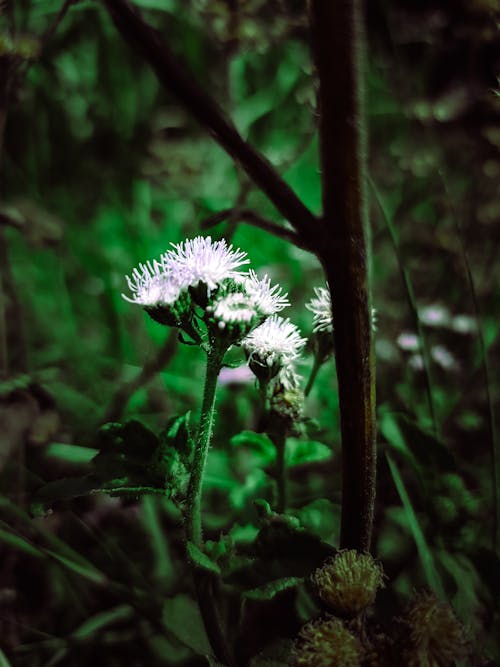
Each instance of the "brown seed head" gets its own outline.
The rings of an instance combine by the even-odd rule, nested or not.
[[[322,600],[336,612],[343,615],[356,615],[374,602],[378,589],[384,586],[384,577],[382,565],[376,562],[370,554],[360,553],[354,550],[345,550],[338,553],[320,568],[314,572],[312,579]]]
[[[441,601],[433,593],[423,592],[418,595],[408,609],[403,620],[409,631],[409,646],[405,652],[407,659],[408,667],[448,667],[465,656],[467,644],[464,627],[456,617],[450,605]]]
[[[311,622],[303,626],[295,642],[292,652],[292,666],[297,667],[360,667],[363,655],[363,648],[358,638],[346,629],[341,621],[335,618]]]

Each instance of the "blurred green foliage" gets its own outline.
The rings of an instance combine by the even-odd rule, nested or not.
[[[243,206],[274,222],[282,222],[268,201],[167,91],[117,33],[101,2],[77,1],[54,30],[61,1],[3,3],[0,21],[0,73],[14,70],[1,156],[0,257],[2,363],[0,389],[0,512],[2,665],[206,665],[207,639],[193,598],[182,540],[181,508],[174,498],[143,497],[139,486],[159,484],[157,467],[146,480],[121,459],[130,429],[139,428],[150,445],[134,454],[156,464],[163,445],[175,441],[187,410],[198,413],[204,360],[200,350],[166,341],[166,331],[120,297],[133,266],[164,251],[170,244],[198,234],[213,213]],[[370,138],[371,269],[378,326],[376,338],[380,457],[374,551],[382,560],[391,585],[383,594],[381,615],[390,615],[414,588],[426,585],[446,596],[475,636],[479,652],[493,663],[500,658],[498,640],[500,565],[494,543],[496,430],[499,390],[499,158],[498,40],[491,2],[424,3],[381,1],[368,3],[367,107]],[[275,448],[259,427],[260,400],[252,383],[220,383],[215,443],[209,455],[204,491],[207,553],[189,555],[222,574],[228,598],[227,620],[242,660],[249,660],[278,638],[290,638],[318,609],[307,588],[307,576],[337,547],[341,483],[338,405],[333,363],[323,366],[304,409],[309,420],[286,445],[290,496],[288,517],[273,514]],[[314,82],[303,3],[291,0],[239,3],[204,0],[136,0],[135,4],[230,115],[243,136],[266,155],[306,204],[317,214],[321,208]],[[209,230],[247,251],[255,268],[268,273],[290,294],[290,318],[309,336],[313,325],[304,304],[325,278],[313,256],[236,217]],[[87,484],[91,458],[102,487],[125,479],[126,497],[96,495],[96,478]],[[189,453],[181,451],[163,470],[184,481]],[[31,516],[34,493],[57,488],[57,494],[36,499],[41,515]],[[300,369],[306,379],[313,363],[308,352]],[[251,665],[287,664],[262,657]],[[98,431],[108,421],[124,422],[117,426]]]

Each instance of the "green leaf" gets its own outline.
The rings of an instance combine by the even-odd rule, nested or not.
[[[98,453],[96,449],[63,443],[50,443],[47,447],[45,451],[46,457],[53,458],[66,462],[76,464],[88,464],[92,459]]]
[[[38,558],[43,558],[44,554],[25,539],[9,531],[0,529],[0,541],[17,550]]]
[[[152,9],[166,12],[170,13],[176,11],[176,6],[173,0],[135,0],[134,4],[135,4],[145,9]]]
[[[174,565],[170,554],[169,537],[163,527],[160,512],[161,505],[156,499],[149,496],[144,496],[142,503],[142,514],[144,527],[149,534],[155,562],[152,575],[156,581],[167,587],[175,580],[176,576],[174,570]]]
[[[187,551],[190,558],[193,563],[200,568],[213,573],[220,575],[221,572],[219,566],[213,561],[202,551],[194,544],[191,542],[187,542]]]
[[[286,465],[291,466],[322,461],[331,457],[331,449],[325,444],[312,440],[301,440],[294,438],[288,438],[286,445]]]
[[[293,515],[297,517],[304,528],[324,540],[331,541],[333,536],[339,534],[340,516],[340,505],[323,498],[319,498],[297,510],[292,510]]]
[[[46,508],[56,501],[70,499],[91,494],[97,491],[100,485],[96,478],[89,476],[83,477],[65,478],[51,482],[43,486],[34,494],[31,510],[34,515],[45,514]]]
[[[245,546],[244,553],[246,558],[241,560],[241,564],[233,563],[223,578],[225,582],[243,592],[262,587],[272,583],[278,580],[294,578],[301,580],[308,576],[328,558],[335,554],[335,549],[313,534],[303,529],[296,518],[274,514],[262,521],[262,526],[255,540],[251,545]]]
[[[276,458],[276,448],[266,433],[259,433],[249,430],[245,430],[232,437],[230,441],[232,446],[241,447],[246,447],[253,451],[261,458],[263,465],[267,465],[273,463]]]
[[[132,419],[125,424],[111,423],[104,425],[99,431],[96,442],[96,446],[99,452],[93,461],[97,474],[103,479],[119,477],[129,475],[132,469],[143,468],[145,464],[149,464],[159,447],[159,441],[156,435],[140,422]]]
[[[84,578],[97,584],[103,584],[107,583],[107,577],[98,570],[92,567],[75,561],[65,556],[50,549],[44,549],[44,552],[52,558],[60,563],[70,570],[76,573]]]
[[[407,516],[407,523],[413,536],[418,551],[421,564],[429,586],[437,595],[443,599],[445,598],[444,589],[441,579],[436,569],[433,555],[428,545],[420,525],[398,468],[393,458],[386,451],[386,457],[393,480],[401,500]]]
[[[164,432],[161,440],[140,422],[132,420],[123,425],[111,422],[100,429],[96,441],[98,452],[90,461],[92,473],[80,478],[69,478],[49,483],[36,492],[32,508],[34,514],[43,514],[56,501],[97,493],[106,493],[110,495],[137,498],[147,495],[166,496],[170,494],[182,494],[186,485],[187,475],[185,466],[180,459],[179,449],[186,458],[191,445],[188,429],[189,412],[170,421]],[[55,452],[71,456],[75,454],[80,459],[89,457],[84,449],[70,446],[59,445]]]
[[[209,642],[206,635],[203,623],[198,606],[189,596],[181,594],[166,600],[163,607],[163,622],[167,629],[180,641],[196,653],[196,654],[206,656],[212,653]]]
[[[268,501],[264,499],[257,499],[254,501],[254,505],[258,514],[259,518],[265,519],[273,515],[274,513]]]
[[[0,647],[0,667],[11,667],[11,664],[4,653]]]
[[[280,579],[272,581],[264,585],[244,592],[242,595],[248,599],[257,600],[270,600],[280,593],[295,587],[304,581],[304,579],[300,577],[285,577]]]
[[[174,449],[178,454],[183,462],[187,462],[190,458],[194,444],[190,432],[190,423],[191,411],[187,411],[185,414],[171,418],[168,422],[166,428],[161,432],[159,437],[160,441],[160,459],[171,449]]]
[[[380,430],[392,448],[414,464],[419,464],[425,468],[430,467],[442,470],[452,470],[456,468],[453,457],[442,442],[423,429],[415,422],[402,413],[384,412],[379,421]]]
[[[82,640],[91,636],[99,632],[108,626],[113,624],[118,621],[129,619],[133,616],[134,612],[133,608],[128,605],[124,604],[97,614],[88,619],[78,628],[71,635],[73,638]]]

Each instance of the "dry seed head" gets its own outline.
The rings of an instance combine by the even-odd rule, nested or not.
[[[358,638],[346,629],[341,621],[335,618],[311,622],[303,626],[294,644],[292,651],[292,666],[297,667],[360,667],[363,654],[363,648]]]
[[[405,614],[404,622],[408,629],[409,639],[409,646],[405,653],[408,667],[448,667],[465,656],[467,652],[467,644],[464,627],[456,617],[450,605],[439,600],[433,593],[423,592],[417,596]]]
[[[356,615],[374,602],[378,589],[384,586],[384,577],[382,565],[376,562],[370,554],[360,553],[354,550],[344,550],[339,552],[319,569],[314,572],[312,578],[321,599],[334,611],[342,615]]]

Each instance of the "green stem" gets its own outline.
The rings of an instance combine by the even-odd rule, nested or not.
[[[201,503],[203,476],[212,434],[214,415],[215,396],[217,379],[222,365],[223,354],[217,351],[210,350],[207,354],[207,362],[204,392],[197,439],[194,455],[193,466],[188,489],[186,515],[186,538],[201,549],[203,544],[201,518]]]
[[[203,478],[209,446],[211,441],[214,418],[215,397],[217,380],[222,364],[224,351],[212,348],[207,351],[207,362],[204,391],[198,432],[194,455],[192,472],[189,483],[185,518],[186,522],[186,540],[203,549],[201,509]],[[219,613],[214,598],[214,586],[213,575],[201,570],[193,563],[193,578],[200,611],[209,641],[216,657],[225,664],[231,667],[234,663],[224,635]]]
[[[310,393],[316,379],[318,373],[323,363],[320,359],[318,355],[315,355],[314,362],[304,393],[304,396],[307,397]]]
[[[286,509],[287,499],[287,485],[285,459],[286,441],[286,437],[285,433],[281,432],[272,435],[272,439],[277,451],[277,477],[276,477],[278,493],[277,510],[278,513],[284,513]]]

